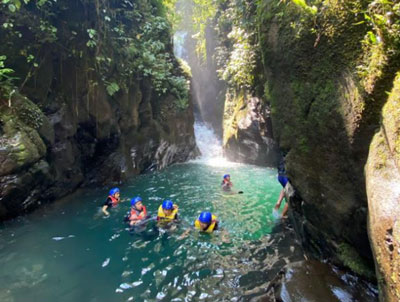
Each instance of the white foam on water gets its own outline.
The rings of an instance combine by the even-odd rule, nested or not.
[[[238,166],[241,164],[231,162],[224,158],[223,153],[222,142],[217,136],[212,128],[208,125],[204,123],[195,122],[194,127],[195,136],[197,145],[201,153],[201,157],[194,160],[192,162],[200,163],[215,167],[227,167]]]
[[[110,258],[108,258],[102,263],[102,267],[106,267],[110,262]]]

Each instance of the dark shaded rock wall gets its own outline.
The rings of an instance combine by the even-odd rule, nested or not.
[[[20,78],[17,84],[21,90],[10,98],[2,96],[0,106],[0,219],[10,218],[65,195],[82,185],[119,183],[131,175],[154,169],[161,169],[173,163],[186,161],[197,154],[193,130],[194,121],[191,104],[185,108],[179,108],[177,95],[168,91],[161,95],[157,93],[151,81],[134,70],[136,76],[130,78],[118,73],[117,67],[127,63],[120,56],[112,57],[113,63],[108,72],[124,86],[111,96],[103,80],[105,75],[96,68],[96,54],[86,46],[87,37],[86,28],[94,25],[97,19],[93,19],[83,2],[67,2],[73,7],[69,10],[64,9],[66,2],[60,3],[59,11],[55,9],[58,38],[56,42],[43,41],[38,45],[31,41],[32,36],[26,34],[25,43],[39,48],[36,58],[40,61],[33,76],[25,80],[27,61],[18,57],[17,46],[21,41],[17,39],[14,45],[7,43],[2,45],[1,54],[7,54],[9,64]],[[176,76],[183,74],[172,54],[168,28],[159,34],[159,38],[167,47]],[[24,20],[37,18],[37,11],[28,9],[19,13],[21,25],[19,32],[29,33],[32,28],[24,27]],[[70,28],[77,30],[73,35]],[[113,41],[104,40],[106,44]]]
[[[388,100],[388,92],[392,90],[396,73],[400,70],[397,40],[381,29],[374,29],[380,40],[369,41],[371,27],[358,12],[370,10],[378,11],[377,7],[367,1],[330,2],[319,6],[315,14],[292,3],[283,4],[279,1],[263,1],[258,8],[258,26],[266,84],[265,95],[271,106],[274,136],[285,153],[288,175],[298,194],[290,200],[291,214],[304,245],[315,256],[331,260],[369,278],[374,279],[373,259],[367,228],[368,214],[371,221],[380,215],[376,205],[387,197],[377,192],[378,188],[372,180],[374,173],[371,169],[365,175],[364,168],[371,153],[370,148],[375,132],[381,128],[382,107]],[[376,251],[378,267],[385,272],[387,287],[396,287],[396,280],[389,280],[389,272],[381,265],[395,259],[380,253],[377,244],[383,245],[384,232],[374,223],[369,225],[371,240]],[[389,219],[386,232],[394,221]],[[392,142],[399,133],[394,131]],[[391,193],[392,200],[399,198]],[[383,156],[388,156],[388,152],[382,151]],[[367,197],[366,182],[369,188]]]
[[[335,19],[334,15],[329,15],[338,25],[332,37],[321,36],[316,46],[316,36],[306,29],[312,25],[312,17],[305,15],[302,24],[303,12],[294,5],[278,6],[276,1],[266,1],[262,11],[260,23],[261,46],[263,50],[263,62],[267,82],[266,95],[271,102],[274,133],[280,147],[288,153],[286,159],[288,176],[301,197],[291,200],[296,225],[305,245],[317,255],[321,257],[334,257],[340,262],[340,245],[351,246],[368,262],[372,262],[367,232],[367,201],[364,186],[363,166],[366,160],[366,152],[370,137],[360,138],[356,132],[361,116],[362,102],[359,90],[353,76],[355,66],[353,61],[360,53],[358,42],[362,40],[364,34],[359,28],[349,26],[357,20],[349,13],[345,11]],[[290,28],[290,22],[298,22],[298,27]],[[362,147],[354,142],[359,139]]]

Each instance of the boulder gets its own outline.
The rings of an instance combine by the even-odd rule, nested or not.
[[[270,118],[270,110],[268,105],[264,103],[260,98],[254,97],[248,97],[241,95],[231,98],[227,98],[225,102],[224,127],[223,147],[225,156],[230,160],[234,161],[273,167],[277,166],[279,156],[278,147],[273,138],[272,133],[272,128]]]

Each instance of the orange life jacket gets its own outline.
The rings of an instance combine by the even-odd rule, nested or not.
[[[133,209],[132,207],[129,218],[130,221],[135,220],[140,220],[144,219],[147,215],[147,211],[145,206],[143,204],[142,208],[143,207],[142,211],[137,210],[134,206]],[[144,213],[143,214],[143,215],[140,214]]]
[[[118,199],[115,197],[110,195],[110,196],[107,197],[110,198],[112,202],[112,206],[114,207],[115,206],[119,203],[119,199]]]

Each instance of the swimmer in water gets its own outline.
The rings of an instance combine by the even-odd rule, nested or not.
[[[138,196],[131,200],[131,209],[126,218],[126,219],[132,227],[133,226],[144,220],[147,216],[147,212],[146,208],[142,203],[142,198]]]
[[[178,219],[178,206],[175,204],[170,200],[164,200],[162,204],[159,208],[158,210],[157,221],[164,222],[171,222]]]
[[[111,215],[110,214],[107,210],[110,208],[116,207],[119,202],[121,201],[120,198],[120,192],[119,188],[113,188],[109,191],[109,195],[106,200],[104,204],[103,203],[102,212],[107,216]]]
[[[233,184],[230,180],[230,176],[229,174],[225,174],[223,177],[223,179],[221,185],[221,189],[226,192],[231,192],[233,185]]]
[[[210,234],[214,232],[215,231],[219,230],[219,222],[216,216],[209,212],[202,212],[196,220],[195,219],[194,225],[195,229],[199,230],[202,233],[206,233]],[[222,242],[227,243],[229,243],[229,238],[227,238],[227,234],[226,232],[222,232]],[[189,229],[188,229],[178,238],[179,240],[183,239],[188,236],[191,230]]]

